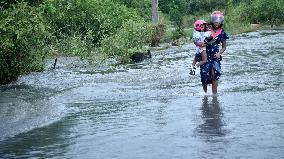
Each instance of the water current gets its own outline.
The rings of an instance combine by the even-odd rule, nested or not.
[[[189,69],[195,50],[194,45],[190,43],[177,47],[153,51],[153,58],[140,63],[121,66],[81,67],[60,66],[56,69],[22,76],[14,83],[0,87],[0,158],[49,158],[136,159],[170,159],[177,158],[181,159],[196,158],[255,158],[259,159],[284,158],[284,28],[278,28],[241,34],[230,38],[227,42],[228,46],[222,61],[222,74],[219,84],[219,96],[212,96],[210,87],[207,95],[203,94],[199,74],[193,76],[189,75]]]

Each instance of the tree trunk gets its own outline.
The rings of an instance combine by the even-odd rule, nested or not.
[[[158,11],[158,0],[152,0],[152,22],[154,25],[158,24],[159,20]]]

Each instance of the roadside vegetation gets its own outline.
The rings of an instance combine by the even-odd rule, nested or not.
[[[158,45],[162,42],[173,42],[183,38],[191,37],[192,25],[196,19],[204,19],[208,22],[210,13],[215,10],[221,10],[225,15],[225,28],[228,33],[232,35],[237,33],[250,31],[252,29],[251,24],[275,26],[280,25],[284,23],[284,1],[280,0],[253,0],[249,1],[245,0],[220,0],[216,1],[208,0],[180,0],[176,1],[170,0],[159,0],[159,12],[160,20],[159,24],[152,24],[151,19],[151,0],[141,0],[137,1],[129,0],[19,0],[2,0],[0,3],[1,14],[0,15],[0,85],[9,83],[15,80],[21,75],[36,71],[43,71],[46,59],[62,56],[78,56],[82,58],[91,60],[95,57],[100,56],[103,60],[111,58],[115,59],[120,63],[129,63],[129,57],[135,52],[145,52],[149,47]]]

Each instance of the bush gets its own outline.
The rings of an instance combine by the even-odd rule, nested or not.
[[[161,23],[160,24],[152,26],[152,31],[151,42],[151,46],[154,47],[154,46],[158,46],[162,38],[165,34],[166,30],[166,25]]]
[[[220,8],[221,7],[225,7],[227,4],[227,0],[219,0],[215,1],[211,0],[201,0],[203,1],[197,0],[189,0],[188,3],[188,13],[190,14],[194,14],[202,12],[204,12],[204,10],[208,12],[212,12],[212,11],[217,9],[218,11]]]
[[[77,56],[81,58],[84,58],[89,56],[91,51],[93,48],[83,39],[81,35],[77,34],[75,34],[71,36],[62,36],[61,38],[56,40],[56,42],[53,42],[53,44],[49,46],[49,56],[53,57],[62,56]]]
[[[115,0],[118,2],[126,6],[126,7],[135,9],[139,14],[141,16],[146,20],[149,21],[151,21],[151,0],[141,0],[137,1],[131,0]]]
[[[279,24],[284,23],[284,1],[279,0],[275,0],[272,2],[268,0],[254,0],[249,2],[245,1],[241,1],[237,6],[237,7],[230,6],[230,10],[232,10],[232,12],[230,12],[230,16],[232,20],[233,19],[237,20],[237,22],[242,23],[257,23],[272,24],[276,25]]]
[[[87,40],[89,44],[96,46],[100,46],[101,40],[110,35],[114,32],[119,28],[120,28],[124,21],[130,19],[141,19],[135,11],[121,5],[110,0],[100,1],[102,0],[54,0],[52,1],[48,1],[44,4],[47,17],[55,29],[55,35],[60,39],[63,34],[63,38],[65,35],[72,36],[78,33]]]
[[[129,58],[134,51],[135,50],[142,50],[144,46],[149,44],[151,37],[151,28],[149,24],[147,25],[142,21],[138,22],[131,20],[129,20],[124,23],[120,29],[118,29],[116,33],[102,40],[100,51],[105,57],[106,58],[113,58],[117,59],[120,63],[125,63],[129,62]]]
[[[284,22],[284,1],[282,0],[276,0],[272,1],[268,0],[255,0],[254,3],[253,1],[254,11],[252,15],[252,19],[254,22],[258,22],[267,23],[272,25],[276,25]]]
[[[8,83],[16,79],[19,75],[24,74],[30,73],[32,71],[39,71],[43,70],[43,59],[45,55],[43,50],[45,41],[49,36],[47,29],[48,27],[45,26],[44,20],[41,13],[39,9],[32,7],[28,6],[26,2],[21,2],[23,3],[13,4],[10,8],[6,10],[2,10],[0,21],[0,32],[1,36],[0,41],[1,50],[0,55],[0,84]]]

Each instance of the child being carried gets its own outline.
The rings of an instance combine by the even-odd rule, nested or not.
[[[206,45],[207,42],[212,39],[211,34],[212,33],[208,30],[207,29],[206,25],[207,23],[203,20],[198,20],[194,22],[193,40],[193,41],[197,48],[197,51],[194,57],[191,67],[190,73],[191,75],[195,75],[195,72],[196,68],[206,63],[207,62]]]

